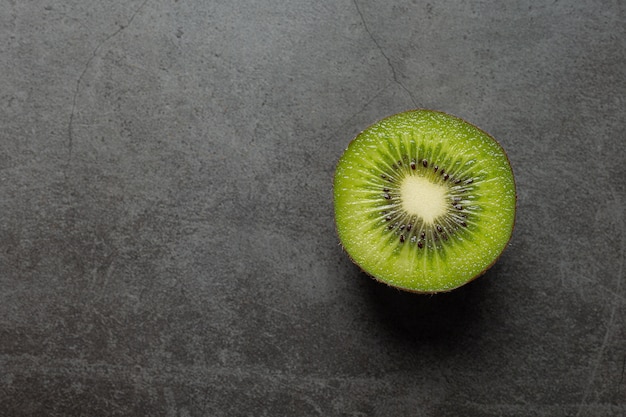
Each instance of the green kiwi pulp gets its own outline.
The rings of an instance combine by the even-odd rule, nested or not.
[[[480,276],[497,260],[509,241],[514,227],[516,203],[516,193],[512,170],[504,150],[490,135],[461,119],[441,112],[419,109],[393,115],[374,124],[359,134],[348,146],[338,163],[334,179],[334,203],[336,227],[342,247],[359,267],[379,281],[401,289],[415,292],[432,293],[452,290]]]

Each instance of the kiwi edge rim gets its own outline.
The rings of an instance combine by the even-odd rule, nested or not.
[[[515,175],[508,155],[502,145],[489,133],[470,122],[460,117],[443,111],[424,108],[414,108],[386,116],[370,124],[354,136],[347,145],[345,149],[365,131],[370,128],[386,120],[399,115],[415,112],[426,112],[437,113],[445,116],[454,118],[473,127],[481,132],[494,141],[501,150],[506,159],[509,166],[514,187],[515,206],[514,209],[513,221],[511,227],[511,232],[506,242],[497,257],[487,266],[481,271],[467,281],[455,287],[433,291],[422,291],[398,286],[394,285],[371,274],[366,271],[354,260],[350,254],[344,247],[339,236],[337,221],[334,215],[335,232],[338,238],[343,251],[348,257],[352,263],[358,267],[364,273],[378,282],[386,285],[392,288],[406,292],[418,294],[434,294],[451,292],[470,283],[484,275],[500,258],[508,246],[513,235],[515,228],[517,216],[517,184],[515,180]],[[333,198],[334,200],[335,177],[333,173]],[[340,156],[335,167],[335,173],[341,160]]]

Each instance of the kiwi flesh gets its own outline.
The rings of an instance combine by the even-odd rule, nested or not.
[[[350,143],[338,162],[334,178],[334,207],[337,232],[343,248],[358,266],[375,279],[402,290],[424,293],[434,293],[448,291],[466,284],[482,274],[495,263],[508,243],[513,231],[516,207],[516,192],[512,169],[503,148],[488,134],[462,119],[438,111],[418,109],[394,115],[377,122],[362,132]]]

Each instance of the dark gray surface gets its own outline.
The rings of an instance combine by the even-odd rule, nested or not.
[[[462,1],[438,2],[136,0],[132,1],[5,1],[0,6],[0,415],[335,416],[626,416],[626,348],[624,259],[626,39],[624,2],[612,1],[540,2]],[[511,244],[496,266],[476,282],[449,294],[425,297],[401,293],[373,282],[348,261],[333,232],[332,177],[336,161],[352,136],[379,118],[413,107],[437,108],[465,118],[493,134],[508,151],[516,176],[519,192],[517,226]]]

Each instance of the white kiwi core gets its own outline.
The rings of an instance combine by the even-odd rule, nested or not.
[[[409,175],[404,178],[400,187],[400,192],[403,209],[410,215],[415,215],[421,217],[425,223],[433,223],[436,218],[446,213],[446,198],[447,190],[444,185],[436,184],[425,178],[419,176]]]

